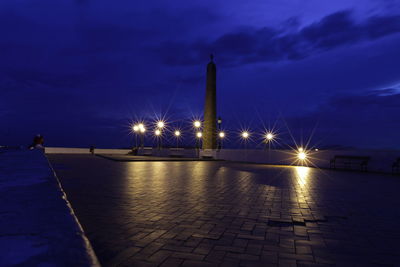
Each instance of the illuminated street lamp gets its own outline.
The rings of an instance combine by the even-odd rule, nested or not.
[[[132,129],[135,135],[135,146],[137,149],[138,145],[138,134],[139,130],[140,130],[138,125],[136,124],[132,126]]]
[[[154,133],[156,138],[157,144],[157,148],[160,149],[161,149],[161,139],[162,133],[160,129],[156,129]]]
[[[305,152],[299,152],[297,156],[299,160],[303,161],[304,160],[308,157],[307,156]]]
[[[241,136],[245,143],[245,148],[247,151],[247,141],[250,136],[250,133],[247,131],[243,131],[241,134]]]
[[[225,137],[225,132],[221,131],[218,133],[219,141],[219,146],[218,148],[219,150],[222,149],[223,140]]]
[[[298,151],[297,156],[298,160],[302,166],[307,160],[307,154],[305,150],[301,147],[297,149],[299,150]]]
[[[267,141],[268,142],[274,139],[274,135],[271,133],[267,133],[265,136],[265,137]]]
[[[161,132],[165,126],[165,122],[161,120],[158,120],[156,124],[157,128],[155,133],[157,138],[158,149],[161,149],[162,145],[162,136]],[[159,133],[157,136],[157,131],[159,131]]]
[[[198,154],[200,149],[201,144],[202,132],[197,132],[196,135],[197,139],[196,140],[196,149],[198,150]]]
[[[158,121],[157,124],[157,128],[161,129],[164,128],[165,124],[163,121]]]
[[[217,120],[218,132],[222,132],[221,131],[222,117],[221,119],[220,115]],[[217,140],[217,149],[220,150],[222,146],[222,139],[220,138],[218,139]]]
[[[201,122],[198,120],[197,120],[193,122],[193,126],[198,129],[201,127]]]
[[[271,147],[271,143],[272,143],[275,137],[275,136],[272,132],[268,132],[264,135],[265,141],[265,149],[267,149],[267,145],[269,149]]]
[[[179,130],[175,130],[174,134],[176,138],[176,143],[178,145],[176,145],[178,149],[179,139],[181,135],[181,132]]]
[[[138,124],[139,132],[140,132],[141,142],[141,147],[143,150],[144,144],[144,138],[146,130],[146,129],[143,123],[139,123],[141,124]]]

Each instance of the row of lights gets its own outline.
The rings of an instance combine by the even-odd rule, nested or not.
[[[139,133],[144,134],[146,131],[146,129],[143,123],[139,123],[132,126],[132,130],[136,133]],[[165,122],[161,121],[158,121],[156,124],[156,128],[154,132],[155,135],[157,136],[161,136],[162,132],[162,130],[165,126]],[[195,121],[194,120],[193,125],[195,129],[199,130],[201,126],[201,122],[199,121]],[[180,137],[181,136],[181,132],[180,130],[176,130],[175,129],[174,134],[176,137]],[[218,135],[220,138],[224,138],[225,137],[225,133],[222,131],[218,133]],[[203,132],[199,131],[196,132],[196,137],[201,138],[202,138],[202,133]]]
[[[164,121],[159,121],[157,122],[156,123],[156,128],[154,132],[154,133],[156,137],[160,137],[162,133],[162,129],[167,125]],[[147,131],[143,123],[139,123],[134,125],[133,124],[132,128],[135,133],[139,133],[143,134]],[[201,123],[199,120],[195,120],[193,123],[194,128],[197,130],[196,135],[197,138],[202,138],[202,132],[198,130],[201,128]],[[302,161],[307,159],[307,155],[306,151],[304,151],[304,149],[300,147],[297,152],[297,158]],[[269,132],[264,135],[267,142],[271,142],[275,139],[275,135],[273,133]],[[246,131],[242,131],[240,135],[245,140],[246,140],[251,137],[250,136],[250,132]],[[180,130],[175,130],[174,133],[175,137],[178,138],[182,135]],[[217,134],[221,139],[225,138],[225,132],[221,131]]]
[[[135,133],[142,133],[142,134],[146,132],[146,129],[143,123],[138,123],[140,124],[134,124],[132,128]],[[165,123],[162,121],[158,121],[156,124],[156,128],[154,134],[159,137],[162,133],[162,129],[165,127]],[[275,137],[273,133],[268,133],[265,135],[265,139],[269,141],[272,141]],[[247,139],[250,137],[250,133],[248,131],[244,131],[240,134],[243,139]],[[201,122],[197,120],[193,122],[193,127],[197,129],[201,128]],[[226,137],[225,136],[225,132],[221,131],[217,134],[221,139]],[[175,136],[178,137],[182,134],[180,130],[175,130],[174,133]],[[197,137],[200,138],[202,137],[202,132],[198,131],[196,134]]]

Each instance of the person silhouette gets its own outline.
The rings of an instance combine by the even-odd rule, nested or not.
[[[42,135],[38,134],[34,137],[33,142],[29,147],[29,149],[33,149],[37,148],[40,149],[44,149],[44,139]]]

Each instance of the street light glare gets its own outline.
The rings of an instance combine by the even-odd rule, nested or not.
[[[182,133],[178,130],[177,129],[174,133],[176,137],[179,137],[181,134]]]
[[[298,158],[301,160],[305,160],[307,156],[306,157],[306,153],[302,152],[299,152],[298,154]]]
[[[219,132],[219,136],[220,138],[224,138],[225,137],[225,133],[223,132]]]
[[[158,121],[157,123],[157,127],[159,128],[163,128],[165,125],[166,124],[162,121]]]
[[[161,134],[161,132],[158,128],[156,131],[155,129],[155,134],[156,136],[160,136]]]
[[[303,152],[305,150],[301,147],[299,148],[298,149],[299,152]]]
[[[138,132],[139,130],[139,126],[138,125],[134,125],[132,128],[134,132]]]
[[[193,124],[195,128],[200,128],[201,126],[201,122],[198,120],[196,120],[196,122],[195,120]]]
[[[147,130],[143,127],[141,129],[140,127],[140,132],[143,133]]]
[[[243,131],[245,132],[241,132],[243,133],[241,134],[243,138],[247,139],[249,137],[249,133],[247,131]]]
[[[202,137],[202,133],[201,132],[197,132],[196,136],[198,137],[196,138],[201,138]]]
[[[266,139],[268,140],[272,140],[274,137],[275,136],[271,133],[267,133],[266,135]]]

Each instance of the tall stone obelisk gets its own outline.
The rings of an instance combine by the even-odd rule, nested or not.
[[[217,147],[216,119],[216,66],[213,60],[213,55],[211,55],[210,58],[211,59],[207,66],[206,91],[205,103],[204,112],[204,123],[203,144],[203,149],[216,149]]]

